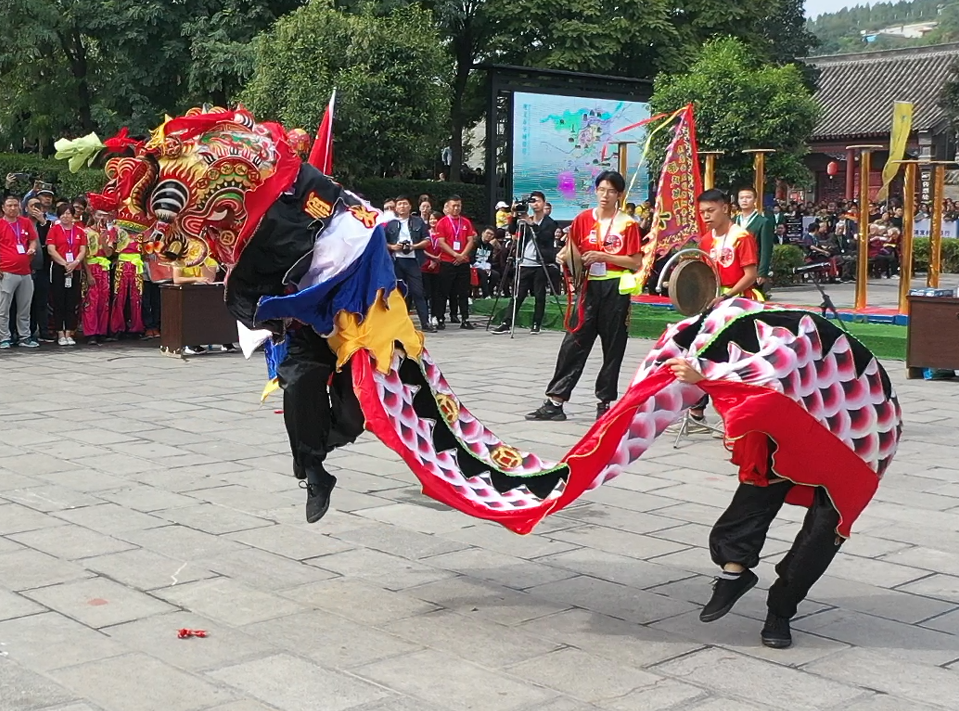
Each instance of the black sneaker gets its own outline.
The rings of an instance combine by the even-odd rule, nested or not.
[[[538,325],[534,324],[531,328],[530,333],[532,335],[537,335],[541,333],[541,327]]]
[[[438,329],[437,328],[437,327],[431,324],[427,324],[422,330],[426,333],[436,333]]]
[[[100,345],[98,340],[96,336],[92,336],[88,337],[86,342],[88,346],[95,346]]]
[[[765,621],[764,626],[761,632],[761,639],[764,646],[777,649],[784,649],[790,647],[792,643],[790,624],[789,618],[781,617],[769,612]]]
[[[310,470],[306,472],[307,476],[306,481],[300,481],[300,488],[307,490],[306,519],[308,523],[314,523],[320,520],[328,511],[330,500],[330,494],[337,481],[334,476],[323,470]]]
[[[597,404],[596,413],[596,419],[598,420],[604,416],[610,409],[611,403],[606,401],[602,401]]]
[[[491,330],[491,333],[498,335],[506,334],[510,333],[511,329],[512,328],[508,325],[504,323],[499,326]]]
[[[464,320],[460,325],[460,330],[475,330],[475,326],[468,320]]]
[[[445,330],[446,326],[445,321],[441,320],[439,320],[436,326],[437,330],[441,330],[439,331]]]
[[[524,419],[532,421],[564,421],[568,418],[563,410],[562,405],[556,405],[551,401],[547,399],[538,409],[526,415]]]
[[[728,613],[739,599],[758,583],[758,578],[752,571],[747,569],[734,579],[717,577],[714,582],[712,596],[700,613],[700,621],[705,622],[711,622],[719,619]]]
[[[450,318],[450,322],[456,324],[460,323],[460,320],[458,316],[451,316]]]

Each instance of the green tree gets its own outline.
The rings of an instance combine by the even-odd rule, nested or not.
[[[367,9],[356,15],[337,11],[330,2],[313,1],[280,20],[256,42],[253,78],[239,97],[261,118],[279,120],[289,127],[300,126],[312,131],[317,126],[334,86],[337,91],[335,122],[335,170],[338,177],[349,178],[408,174],[436,156],[446,136],[448,61],[429,12],[415,6],[397,8],[385,17],[378,17]]]
[[[804,85],[801,71],[793,63],[779,67],[766,64],[753,50],[734,38],[708,41],[698,59],[682,74],[662,75],[656,79],[652,105],[656,112],[674,111],[689,103],[695,106],[698,142],[701,149],[726,151],[717,163],[717,186],[730,188],[751,183],[753,174],[751,157],[742,154],[743,149],[772,148],[778,151],[767,158],[767,175],[770,180],[781,178],[794,183],[804,183],[809,174],[803,163],[807,143],[819,114],[819,108]],[[654,157],[649,165],[658,166],[662,160]]]

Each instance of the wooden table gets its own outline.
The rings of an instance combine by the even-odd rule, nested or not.
[[[238,341],[237,322],[227,309],[224,299],[224,284],[207,284],[161,285],[161,351],[170,355],[181,356],[184,346],[231,344]]]
[[[911,379],[923,377],[923,370],[927,368],[950,370],[959,370],[959,298],[941,297],[909,296],[909,323],[907,333],[907,377]]]

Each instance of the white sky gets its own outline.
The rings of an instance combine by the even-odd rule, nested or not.
[[[823,13],[828,12],[835,12],[845,7],[853,7],[857,5],[868,5],[872,4],[872,0],[805,0],[805,11],[807,17],[814,18]]]

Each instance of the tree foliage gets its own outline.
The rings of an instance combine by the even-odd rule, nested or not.
[[[954,21],[959,18],[959,5],[941,0],[900,0],[896,2],[885,2],[858,5],[831,13],[825,13],[808,22],[808,29],[819,41],[818,54],[833,54],[891,49],[959,40],[959,23]],[[864,38],[870,34],[891,26],[935,20],[941,24],[936,30],[922,38],[910,39],[892,36],[879,36],[869,42]]]
[[[697,59],[684,74],[662,75],[656,80],[652,106],[656,112],[674,111],[689,103],[695,104],[699,149],[726,151],[717,162],[717,186],[730,188],[753,182],[752,157],[741,153],[745,149],[770,148],[778,151],[767,157],[767,175],[770,180],[781,178],[794,183],[804,183],[808,177],[802,158],[819,113],[819,107],[803,84],[802,72],[794,65],[775,66],[764,63],[759,55],[738,40],[722,39],[708,42]],[[654,158],[650,165],[661,163]]]
[[[402,175],[421,166],[438,152],[446,135],[444,122],[448,114],[443,88],[448,84],[447,57],[439,41],[430,12],[415,6],[397,8],[384,18],[364,9],[359,15],[339,12],[329,2],[314,1],[277,22],[256,44],[254,73],[240,97],[258,117],[315,130],[334,86],[337,90],[335,134],[336,173],[343,177]]]

